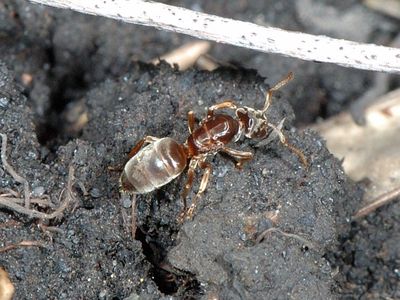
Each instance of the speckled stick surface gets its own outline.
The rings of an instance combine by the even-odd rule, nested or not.
[[[252,49],[269,53],[276,53],[305,60],[333,63],[347,67],[395,73],[400,73],[400,49],[368,44],[362,44],[350,41],[335,39],[325,36],[318,36],[297,32],[292,32],[270,27],[265,27],[254,24],[193,11],[183,8],[152,2],[137,0],[124,1],[120,0],[93,0],[89,1],[73,0],[31,0],[29,1],[56,7],[70,9],[84,13],[117,19],[125,22],[143,25],[190,35],[198,38]]]

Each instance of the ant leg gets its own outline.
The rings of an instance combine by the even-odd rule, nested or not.
[[[236,168],[241,169],[242,169],[244,163],[252,159],[254,155],[252,152],[241,151],[233,149],[226,147],[224,147],[220,150],[223,152],[229,155],[235,159],[236,161]]]
[[[194,130],[195,124],[195,118],[194,113],[193,111],[189,111],[187,116],[188,120],[188,125],[189,133],[192,134]]]
[[[291,151],[298,156],[305,168],[308,168],[308,163],[306,158],[302,151],[294,146],[288,143],[286,138],[281,130],[281,129],[270,123],[268,123],[268,126],[272,128],[278,135],[280,139],[280,142],[285,146]]]
[[[108,166],[108,170],[111,171],[115,171],[120,172],[123,170],[124,166],[129,160],[131,158],[137,154],[146,142],[147,143],[152,143],[160,139],[152,136],[146,136],[146,137],[139,141],[130,151],[125,161],[122,165],[114,166]]]
[[[154,142],[158,140],[159,140],[159,138],[151,136],[146,136],[146,137],[139,141],[131,150],[128,155],[128,159],[129,159],[136,155],[140,150],[143,146],[145,144],[153,143]]]
[[[237,109],[237,105],[231,100],[227,100],[227,101],[222,102],[214,105],[208,108],[207,114],[207,118],[212,117],[215,110],[224,109],[224,108],[235,109],[233,110]]]
[[[185,200],[192,186],[194,178],[195,173],[195,169],[197,168],[198,163],[198,159],[194,158],[190,161],[188,169],[188,177],[182,193],[182,198]],[[185,208],[186,210],[186,207]]]
[[[201,169],[205,170],[200,184],[199,190],[193,199],[191,204],[189,208],[186,213],[186,218],[188,219],[192,219],[195,210],[197,206],[199,200],[201,196],[204,192],[207,186],[211,174],[212,168],[211,164],[203,160],[201,161],[200,161],[199,165]]]
[[[183,207],[180,213],[179,212],[178,221],[180,223],[182,223],[186,214],[187,206],[186,198],[189,192],[192,187],[195,174],[195,170],[197,167],[198,163],[198,159],[192,159],[189,164],[187,175],[188,177],[181,196],[183,204]]]
[[[291,71],[286,77],[277,83],[267,91],[264,106],[262,110],[263,115],[268,109],[271,103],[272,96],[274,92],[275,92],[281,88],[285,85],[291,80],[293,79],[293,74]]]
[[[267,137],[263,139],[254,146],[257,147],[261,147],[267,145],[277,138],[278,135],[277,130],[273,130]],[[285,119],[286,118],[283,118],[276,127],[277,129],[281,131],[282,130]]]

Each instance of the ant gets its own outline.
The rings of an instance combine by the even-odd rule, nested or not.
[[[188,112],[188,126],[190,134],[186,141],[182,144],[169,137],[159,138],[147,136],[138,142],[128,155],[129,159],[125,166],[120,178],[120,186],[122,191],[132,194],[142,194],[150,192],[163,186],[177,177],[188,167],[187,180],[182,193],[183,208],[177,220],[183,222],[184,218],[191,219],[201,196],[204,192],[208,184],[212,169],[211,163],[207,162],[207,158],[221,152],[227,154],[235,160],[237,169],[241,169],[244,163],[253,158],[253,152],[235,150],[226,145],[236,142],[243,136],[250,139],[265,140],[273,130],[278,134],[281,143],[298,156],[304,166],[308,165],[305,155],[298,149],[289,143],[280,128],[284,120],[277,126],[268,122],[266,112],[270,106],[273,93],[285,85],[294,77],[290,72],[286,77],[266,92],[264,107],[260,110],[245,106],[239,108],[233,101],[228,100],[209,107],[206,115],[196,127],[195,122],[195,116],[192,110]],[[198,167],[204,171],[198,191],[193,199],[189,208],[187,208],[186,198],[193,184],[195,171]],[[222,109],[230,109],[234,111],[235,117],[221,113],[215,113]]]

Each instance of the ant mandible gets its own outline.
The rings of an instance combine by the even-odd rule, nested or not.
[[[262,140],[267,138],[273,130],[277,133],[281,143],[297,155],[304,166],[309,165],[302,151],[290,144],[279,126],[274,125],[268,122],[266,112],[270,106],[273,93],[285,85],[294,77],[290,72],[285,78],[267,91],[263,108],[260,110],[245,106],[239,108],[233,101],[229,100],[214,105],[208,108],[207,114],[196,127],[195,118],[193,111],[188,112],[188,120],[189,136],[186,141],[182,144],[169,137],[159,138],[147,136],[138,142],[128,155],[129,159],[125,165],[120,178],[120,186],[122,191],[131,194],[144,194],[155,190],[165,185],[181,174],[188,165],[187,180],[182,193],[183,208],[178,218],[181,223],[185,219],[191,219],[201,196],[204,192],[208,184],[212,169],[211,164],[206,160],[210,156],[222,152],[232,157],[236,162],[236,167],[240,169],[245,162],[253,158],[253,152],[236,150],[226,145],[236,142],[243,136],[252,139]],[[198,191],[193,199],[189,208],[187,206],[186,198],[193,184],[195,171],[198,167],[204,171]],[[222,109],[230,109],[234,111],[235,117],[225,114],[215,112]]]

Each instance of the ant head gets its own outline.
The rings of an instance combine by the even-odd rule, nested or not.
[[[262,91],[265,95],[265,100],[264,105],[262,109],[256,109],[249,107],[241,107],[236,110],[236,114],[240,122],[240,125],[246,137],[251,138],[262,139],[268,136],[269,132],[268,127],[271,127],[269,123],[268,124],[267,112],[270,106],[273,94],[275,92],[288,83],[293,77],[293,73],[290,72],[285,78],[270,88],[266,92]]]
[[[249,138],[253,138],[260,139],[265,138],[268,134],[268,123],[266,115],[263,110],[256,110],[252,108],[248,107],[244,107],[237,109],[236,113],[239,120],[245,136]]]

